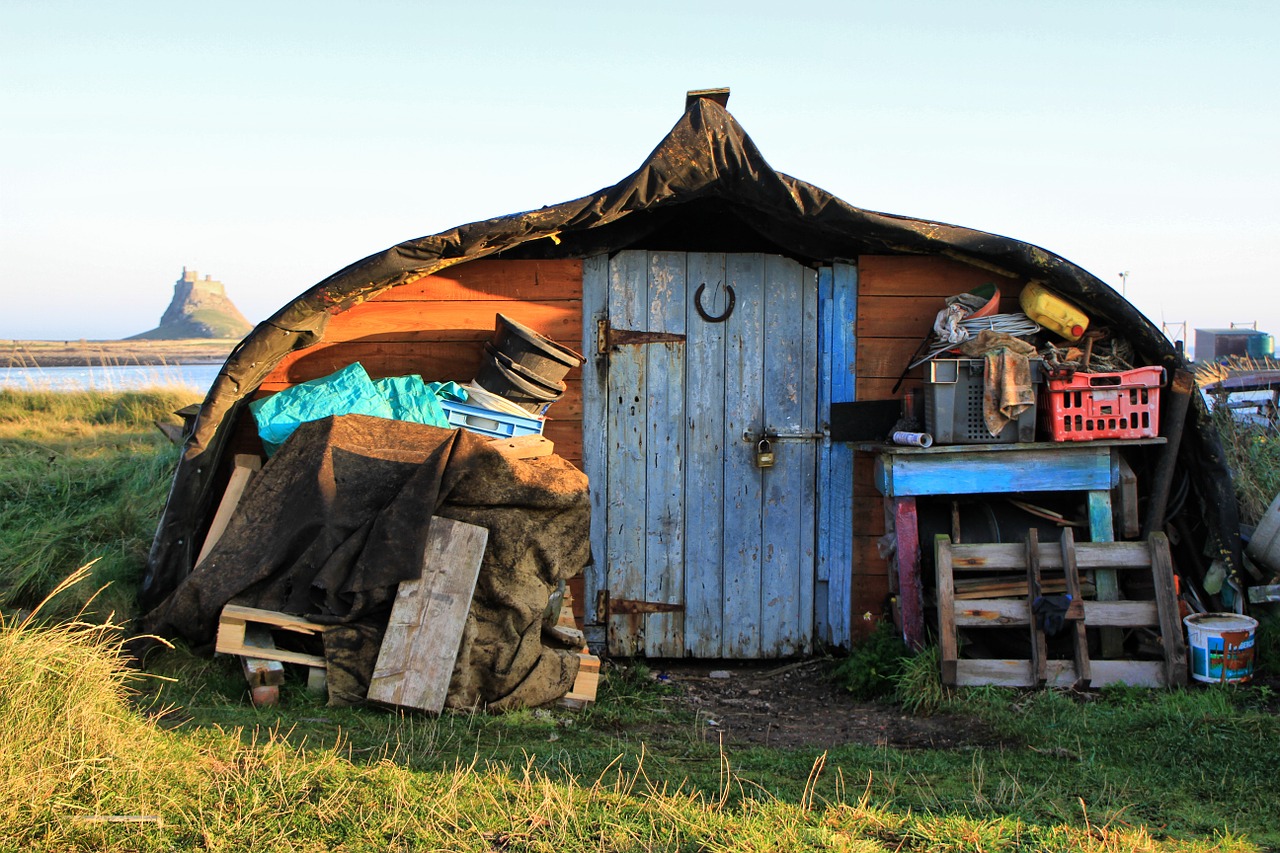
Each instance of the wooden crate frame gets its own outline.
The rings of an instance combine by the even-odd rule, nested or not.
[[[1019,687],[1094,687],[1117,683],[1154,687],[1169,687],[1187,684],[1187,653],[1180,620],[1168,539],[1158,532],[1144,542],[1076,543],[1069,527],[1057,544],[1040,544],[1035,530],[1029,531],[1027,544],[955,545],[945,533],[935,538],[942,682],[949,686],[997,685]],[[1048,660],[1045,637],[1032,615],[1032,603],[1039,594],[1042,571],[1062,572],[1074,600],[1067,617],[1074,655],[1072,660]],[[1085,630],[1094,627],[1148,627],[1158,629],[1164,653],[1164,660],[1089,659]],[[1031,659],[960,659],[958,631],[966,627],[1018,628],[1031,632]],[[1079,571],[1120,570],[1151,572],[1156,596],[1154,600],[1085,601],[1080,594]],[[1026,595],[1018,598],[1000,597],[959,601],[955,597],[955,572],[1025,572]]]

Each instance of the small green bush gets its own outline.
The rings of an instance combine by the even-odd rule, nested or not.
[[[872,699],[891,696],[896,692],[896,678],[902,672],[909,652],[891,622],[881,622],[867,638],[853,646],[848,656],[835,667],[832,674],[833,680],[857,697],[863,699]]]

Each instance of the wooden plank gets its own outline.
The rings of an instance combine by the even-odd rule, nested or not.
[[[987,282],[995,283],[1003,296],[1016,300],[1024,280],[1011,272],[984,268],[940,255],[861,255],[858,260],[864,295],[916,296],[941,298],[970,290]]]
[[[919,342],[931,333],[937,314],[943,307],[939,299],[933,298],[921,298],[914,296],[865,296],[859,301],[857,319],[857,333],[860,339],[879,338],[903,338]]]
[[[1031,650],[1031,672],[1036,686],[1042,686],[1046,679],[1047,643],[1045,635],[1036,620],[1032,617],[1035,599],[1041,595],[1038,531],[1034,528],[1029,528],[1025,548],[1027,587],[1026,602],[1029,618]]]
[[[1099,487],[1089,492],[1087,500],[1091,540],[1095,543],[1110,542],[1114,541],[1114,533],[1110,495],[1110,483],[1105,487]],[[1099,600],[1116,600],[1121,597],[1117,577],[1113,568],[1098,568],[1094,573],[1096,595]],[[1109,627],[1101,632],[1101,655],[1106,658],[1120,658],[1123,653],[1123,636],[1121,631]]]
[[[860,339],[857,357],[857,370],[860,376],[892,378],[896,380],[908,366],[920,343],[920,339],[904,338],[875,338],[865,337]]]
[[[1176,590],[1172,559],[1167,538],[1164,533],[1156,532],[1149,536],[1148,541],[1151,551],[1152,572],[1161,634],[1161,643],[1164,650],[1166,682],[1171,685],[1186,685],[1188,677],[1188,660]]]
[[[555,450],[555,445],[543,435],[525,435],[508,438],[499,438],[491,441],[486,445],[506,458],[515,460],[535,458],[548,456],[553,454]]]
[[[258,456],[250,454],[236,454],[231,474],[229,480],[195,563],[196,567],[200,564],[220,539],[234,514],[236,508],[250,480],[261,467],[261,460]]]
[[[1029,449],[1016,453],[953,453],[925,454],[884,453],[877,456],[878,486],[882,493],[896,496],[1019,492],[1032,491],[1079,491],[1110,488],[1110,459],[1104,448],[1097,451],[1070,449]]]
[[[922,387],[921,368],[916,368],[902,381],[901,386],[894,390],[898,383],[898,377],[871,377],[859,376],[857,386],[858,398],[863,400],[886,399],[903,394]]]
[[[959,660],[957,668],[957,685],[962,686],[992,685],[1014,687],[1032,687],[1030,662],[1026,660]],[[1166,687],[1162,661],[1095,660],[1091,664],[1092,687],[1101,687],[1120,683],[1143,687]],[[1070,688],[1076,679],[1074,662],[1069,660],[1049,660],[1046,666],[1046,687]]]
[[[1090,570],[1100,568],[1148,568],[1151,564],[1150,550],[1145,543],[1136,542],[1118,543],[1075,543],[1077,565],[1080,570]],[[1025,557],[1020,544],[953,545],[953,558],[956,571],[1016,570],[1025,568]],[[1043,569],[1063,569],[1060,547],[1050,543],[1040,546],[1039,557]]]
[[[827,456],[826,475],[829,481],[824,495],[831,510],[824,517],[824,527],[819,535],[828,541],[828,563],[825,573],[827,584],[827,620],[830,626],[831,643],[847,646],[853,639],[853,574],[857,565],[854,558],[854,537],[857,530],[854,511],[855,453],[851,444],[830,443],[823,446]],[[858,340],[855,330],[859,307],[858,272],[854,265],[837,263],[831,267],[831,345],[828,404],[819,408],[819,417],[825,421],[829,418],[830,402],[852,402],[858,399],[858,376],[856,366]],[[873,512],[874,524],[880,524],[879,533],[883,534],[883,512]]]
[[[576,259],[542,259],[538,260],[478,260],[452,266],[432,275],[422,277],[385,291],[369,301],[452,301],[485,299],[524,302],[577,299],[581,297],[584,261]],[[496,307],[498,311],[506,312],[502,307]]]
[[[396,341],[392,340],[324,341],[308,348],[292,352],[282,359],[260,385],[260,390],[275,391],[330,374],[355,362],[360,362],[372,378],[417,374],[426,381],[458,381],[464,384],[474,378],[484,357],[484,342],[490,334],[477,329],[473,339],[449,341]],[[582,369],[571,369],[565,377],[567,396],[580,383]],[[576,350],[582,346],[577,339],[559,343]]]
[[[245,619],[232,615],[228,615],[225,607],[219,623],[215,644],[215,652],[240,656],[246,656],[316,667],[325,667],[325,659],[320,656],[278,649],[266,649],[245,645],[245,636],[249,624]],[[286,630],[297,630],[296,624],[312,625],[302,620],[285,624],[279,624],[274,626]],[[271,616],[292,619],[285,614],[275,614],[268,611],[257,611]],[[317,631],[299,631],[303,633],[313,633],[323,630],[323,626],[311,625]],[[240,608],[245,611],[252,608]]]
[[[683,505],[685,498],[684,457],[685,343],[679,342],[649,344],[639,347],[646,361],[645,407],[647,412],[646,475],[644,496],[646,548],[644,600],[683,604],[684,582],[684,542]],[[685,255],[679,252],[651,252],[648,258],[646,330],[685,335],[686,285]],[[684,657],[684,613],[651,613],[645,616],[644,653],[651,657]]]
[[[549,418],[544,426],[543,436],[553,443],[557,455],[581,468],[583,464],[583,425],[581,421]],[[603,426],[597,426],[592,433],[603,433]],[[595,421],[597,425],[603,421]]]
[[[823,642],[832,645],[830,620],[828,615],[829,593],[827,582],[831,570],[834,542],[830,530],[833,516],[837,513],[832,495],[833,479],[830,469],[832,449],[837,446],[825,441],[818,450],[817,508],[818,532],[815,574],[817,583],[821,585],[821,608],[815,611],[816,636]],[[825,266],[818,270],[819,324],[818,363],[819,377],[818,400],[819,418],[829,426],[832,397],[832,334],[834,329],[831,267]]]
[[[1139,516],[1137,480],[1135,473],[1121,452],[1114,452],[1113,457],[1115,468],[1116,485],[1113,490],[1112,501],[1115,514],[1116,526],[1120,529],[1121,537],[1125,539],[1136,539],[1140,534],[1141,521]]]
[[[224,607],[221,615],[223,619],[257,623],[279,629],[307,635],[322,633],[327,626],[311,622],[301,617],[290,614],[238,605],[229,604]]]
[[[955,623],[958,627],[1015,627],[1027,625],[1029,621],[1026,599],[1004,598],[981,598],[969,600],[957,600],[954,607]],[[1083,624],[1090,627],[1117,626],[1128,627],[1159,625],[1155,601],[1128,600],[1113,602],[1101,602],[1085,600],[1083,604]]]
[[[583,589],[579,604],[583,609],[584,624],[603,621],[603,615],[595,612],[596,595],[598,590],[607,588],[605,543],[607,538],[608,425],[606,361],[596,353],[594,338],[598,320],[607,318],[609,274],[609,260],[606,254],[585,259],[583,266],[584,320],[580,351],[587,355],[582,370],[583,421],[593,426],[586,430],[579,424],[581,466],[588,476],[588,492],[591,509],[590,524],[591,559],[583,573]],[[559,443],[559,436],[551,436],[545,428],[544,432]]]
[[[325,341],[350,341],[369,338],[402,341],[486,340],[493,335],[496,304],[491,300],[464,301],[433,303],[430,311],[424,311],[420,303],[371,301],[332,317],[325,331]],[[512,310],[503,313],[553,340],[576,340],[581,327],[581,302],[576,299],[544,303],[512,303]]]
[[[585,651],[579,654],[579,669],[573,685],[569,691],[558,702],[561,706],[576,709],[581,709],[596,701],[600,676],[600,662],[598,657]]]
[[[898,596],[904,642],[913,650],[921,649],[924,642],[923,619],[923,595],[918,534],[918,517],[915,497],[901,497],[893,500],[894,526],[897,542],[896,557],[899,592]]]
[[[951,540],[946,534],[935,535],[934,545],[936,574],[936,596],[939,619],[938,637],[942,682],[947,685],[955,685],[957,677],[958,643],[956,634],[958,613],[955,606],[953,580],[951,561]]]
[[[800,577],[813,574],[812,548],[815,484],[814,441],[777,441],[773,446],[775,465],[763,471],[762,521],[760,657],[787,657],[806,649],[813,615],[807,613],[803,628],[800,619]],[[770,254],[764,258],[763,379],[762,418],[768,430],[783,434],[814,433],[816,400],[812,395],[815,366],[814,353],[807,352],[806,331],[817,318],[805,313],[805,278],[798,262]]]
[[[743,441],[743,433],[759,434],[766,425],[760,422],[763,409],[764,257],[758,254],[735,254],[726,256],[726,280],[736,290],[737,301],[725,353],[725,538],[724,553],[723,656],[734,658],[753,658],[759,654],[761,619],[761,513],[763,487],[761,471],[754,466],[754,443]]]
[[[438,713],[443,708],[488,538],[487,528],[435,516],[430,519],[421,579],[400,583],[368,691],[369,700]]]
[[[685,450],[687,487],[684,508],[684,528],[694,534],[685,537],[685,648],[687,653],[698,658],[716,658],[722,655],[723,620],[724,512],[724,472],[727,449],[724,422],[725,378],[725,323],[709,324],[700,319],[687,323],[686,365],[689,376],[697,378],[686,386],[686,419]],[[695,285],[687,290],[686,316],[697,316],[691,299],[699,284],[711,291],[726,280],[724,254],[690,253],[687,259],[687,280]]]
[[[799,520],[797,587],[797,642],[787,654],[810,654],[815,639],[816,557],[818,499],[818,484],[817,477],[818,451],[823,441],[804,441],[802,447],[803,483],[801,487],[804,509]],[[819,385],[823,382],[818,372],[819,318],[818,295],[815,270],[797,265],[801,278],[804,343],[801,349],[804,384],[800,396],[801,432],[814,433],[826,428],[826,418],[818,414]],[[845,548],[850,547],[850,537],[845,536]]]
[[[1085,603],[1078,571],[1074,534],[1071,528],[1064,528],[1060,538],[1060,550],[1062,555],[1064,578],[1068,594],[1074,602]],[[1077,689],[1083,689],[1089,686],[1091,678],[1087,636],[1085,626],[1087,615],[1082,619],[1074,619],[1068,627],[1071,636],[1074,660],[1076,664]]]
[[[643,407],[647,396],[644,347],[622,347],[607,354],[608,409],[607,430],[609,445],[607,451],[607,521],[606,562],[611,597],[643,601],[645,593],[646,525],[644,501],[647,479],[647,414]],[[618,253],[610,263],[608,319],[613,327],[643,330],[647,328],[647,254],[642,251],[629,250]],[[644,617],[636,615],[611,616],[608,623],[609,652],[627,657],[644,651]]]

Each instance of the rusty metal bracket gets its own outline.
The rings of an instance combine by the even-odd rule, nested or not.
[[[686,341],[686,336],[680,333],[654,332],[613,328],[607,318],[599,318],[597,322],[597,353],[602,355],[621,346],[634,345],[644,345],[658,343],[682,343]]]
[[[695,292],[694,304],[697,311],[704,321],[711,323],[720,323],[726,321],[731,315],[736,305],[736,294],[732,285],[724,285],[728,298],[728,304],[724,311],[719,316],[709,314],[703,306],[701,297],[706,286],[705,282],[700,284]]]
[[[602,622],[615,615],[685,612],[685,605],[676,603],[634,600],[615,598],[611,597],[608,589],[597,590],[596,605],[596,619]]]

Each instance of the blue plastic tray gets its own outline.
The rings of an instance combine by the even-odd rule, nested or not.
[[[544,420],[531,416],[527,418],[472,405],[449,400],[441,400],[441,405],[447,415],[450,425],[499,438],[508,438],[525,435],[539,435],[543,433]]]

